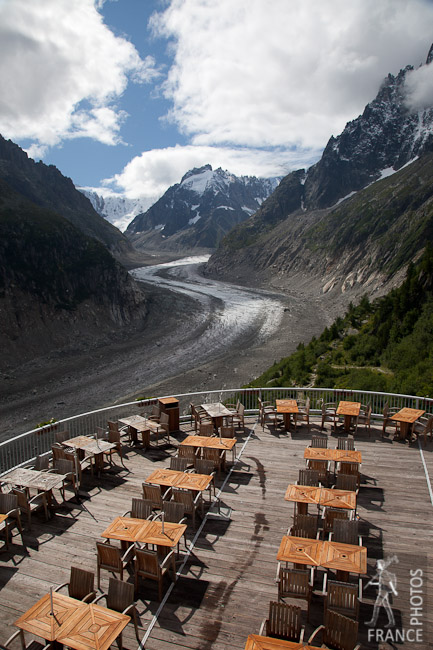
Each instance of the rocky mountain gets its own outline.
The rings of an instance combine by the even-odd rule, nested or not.
[[[119,194],[111,194],[103,196],[91,188],[76,187],[77,189],[85,195],[89,200],[97,213],[103,217],[117,228],[123,232],[134,218],[137,215],[144,212],[149,206],[149,201],[144,198],[130,199],[123,195]]]
[[[231,277],[248,273],[247,269],[268,279],[277,275],[280,281],[294,272],[314,280],[326,291],[331,287],[343,291],[358,283],[358,288],[372,282],[377,287],[400,269],[388,262],[399,250],[398,261],[403,264],[423,246],[419,235],[430,236],[429,226],[417,231],[422,215],[414,212],[413,206],[421,206],[430,214],[428,171],[431,163],[429,151],[433,150],[433,106],[414,111],[409,109],[405,84],[413,66],[408,66],[396,76],[388,75],[374,100],[367,105],[362,115],[348,123],[338,138],[331,137],[320,160],[306,171],[298,170],[285,177],[255,215],[228,234],[207,265],[207,274]],[[377,243],[377,236],[386,232],[393,234]],[[430,65],[433,57],[433,47],[429,53],[426,65]],[[417,169],[422,170],[422,180],[416,180]],[[413,162],[405,172],[404,166],[419,158],[419,165]],[[400,229],[394,227],[394,219],[399,220]],[[392,191],[401,198],[393,200]],[[360,191],[371,186],[371,190]]]
[[[246,176],[238,177],[221,169],[213,170],[210,164],[188,171],[182,178],[180,183],[171,186],[158,201],[145,212],[136,216],[125,231],[126,235],[136,247],[157,250],[185,251],[195,249],[214,249],[226,233],[253,214],[276,187],[279,179],[261,179]]]
[[[86,235],[93,237],[105,245],[116,257],[123,259],[134,253],[128,240],[119,230],[109,223],[96,212],[88,199],[76,189],[70,178],[65,178],[56,167],[32,160],[18,145],[0,136],[0,179],[6,182],[8,186],[33,203],[43,208],[55,211],[77,227]]]
[[[41,357],[53,351],[65,353],[76,351],[85,351],[124,333],[127,328],[134,330],[142,327],[146,311],[145,295],[125,269],[115,260],[106,247],[94,238],[84,235],[82,231],[62,216],[29,200],[0,178],[0,333],[2,344],[0,370],[10,369],[25,361]]]

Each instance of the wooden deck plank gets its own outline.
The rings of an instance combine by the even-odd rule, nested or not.
[[[292,521],[294,505],[284,501],[286,486],[298,479],[298,470],[305,466],[303,450],[319,427],[316,421],[309,432],[305,426],[288,434],[258,425],[250,418],[248,432],[239,435],[238,454],[251,428],[256,427],[225,486],[221,501],[232,509],[229,522],[206,519],[194,547],[146,642],[147,650],[164,650],[174,647],[196,649],[244,648],[248,633],[257,633],[262,619],[266,617],[269,601],[277,596],[275,580],[276,556],[281,538]],[[14,632],[13,622],[52,586],[67,581],[71,564],[96,571],[96,540],[113,518],[129,509],[132,497],[141,495],[141,483],[155,469],[169,466],[167,458],[175,453],[176,446],[161,445],[146,452],[125,447],[125,463],[130,471],[115,466],[100,478],[85,476],[81,491],[87,496],[78,504],[71,498],[48,523],[38,514],[32,517],[32,532],[25,527],[26,555],[19,543],[13,545],[13,552],[0,551],[0,643]],[[373,428],[371,436],[360,430],[355,444],[362,453],[362,480],[358,503],[361,533],[368,550],[368,574],[373,576],[376,560],[395,554],[399,557],[399,569],[407,572],[421,562],[431,585],[432,569],[428,567],[432,544],[432,503],[418,446],[380,438],[380,428]],[[142,636],[158,609],[155,585],[142,582],[138,596],[139,629]],[[378,648],[378,643],[368,643],[364,621],[370,618],[376,590],[371,587],[365,592],[361,608],[360,640],[365,648]],[[398,623],[409,624],[409,584],[400,583],[393,605]],[[307,635],[323,620],[323,596],[318,595],[319,579],[315,589]],[[123,633],[124,647],[131,650],[138,647],[133,626],[129,624]],[[422,449],[426,467],[433,473],[433,443]],[[424,611],[425,638],[433,623],[433,613]],[[192,530],[190,517],[187,535],[190,542],[203,522],[197,516],[197,530]],[[108,573],[102,571],[101,588],[108,587]],[[336,438],[328,428],[329,446],[336,447]],[[216,488],[227,479],[223,472]],[[413,644],[414,650],[424,646]],[[192,431],[188,424],[185,434]]]

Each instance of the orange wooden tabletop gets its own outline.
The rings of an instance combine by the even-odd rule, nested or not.
[[[138,542],[171,547],[175,547],[187,528],[186,524],[179,524],[168,522],[164,522],[164,533],[162,521],[156,521],[144,520],[127,517],[116,517],[100,536],[110,539],[116,539],[128,542]]]
[[[184,439],[180,444],[183,446],[204,447],[220,449],[221,450],[227,449],[231,450],[236,443],[237,442],[236,438],[221,438],[214,436],[209,437],[205,436],[191,435]]]
[[[360,411],[361,406],[361,402],[340,401],[336,412],[339,415],[343,415],[358,416]]]
[[[405,407],[391,417],[390,419],[402,422],[413,423],[426,412],[424,410],[414,409]]]
[[[317,646],[304,645],[303,643],[294,642],[281,639],[252,634],[249,635],[245,646],[245,650],[318,650]]]
[[[167,469],[157,469],[145,479],[145,483],[162,485],[168,487],[176,487],[184,489],[189,489],[195,491],[203,491],[207,489],[212,479],[210,475],[185,472]]]
[[[304,458],[310,460],[328,460],[336,462],[355,462],[359,464],[362,463],[362,453],[356,450],[344,450],[325,448],[321,448],[307,447],[304,451]]]
[[[294,501],[302,503],[317,503],[317,495],[320,490],[320,487],[310,486],[306,486],[291,484],[289,484],[286,491],[285,496],[285,500],[290,501]]]
[[[332,541],[330,542],[324,541],[322,549],[322,557],[320,563],[322,567],[338,570],[352,572],[365,575],[367,567],[367,551],[366,547],[357,545],[347,544]]]
[[[314,566],[319,566],[321,557],[322,547],[322,540],[305,538],[293,536],[283,536],[280,545],[277,556],[277,561],[289,562]]]
[[[295,399],[276,399],[276,408],[278,413],[299,413],[298,405]]]
[[[130,621],[130,617],[126,615],[95,604],[88,604],[84,612],[78,610],[69,617],[68,621],[63,624],[60,630],[56,640],[61,643],[75,650],[107,650]]]
[[[341,508],[355,510],[357,497],[356,496],[356,492],[347,490],[322,488],[320,493],[319,504],[325,507]]]
[[[38,636],[48,641],[53,641],[57,639],[57,635],[61,626],[78,610],[80,616],[86,609],[87,605],[83,602],[57,592],[53,592],[53,615],[51,611],[50,593],[46,594],[16,621],[14,625],[22,629]]]

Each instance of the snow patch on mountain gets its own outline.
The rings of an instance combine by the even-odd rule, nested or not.
[[[121,194],[111,193],[103,193],[107,191],[103,188],[81,187],[76,188],[88,198],[97,212],[108,221],[114,225],[123,232],[135,217],[150,207],[151,203],[147,197],[140,197],[132,200]]]

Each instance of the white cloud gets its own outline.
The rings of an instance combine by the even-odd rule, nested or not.
[[[129,162],[120,174],[104,181],[106,186],[112,186],[125,193],[127,197],[132,198],[146,196],[153,202],[161,196],[169,186],[180,182],[182,176],[193,167],[199,167],[210,163],[214,169],[221,167],[237,175],[253,175],[261,177],[281,176],[287,174],[291,169],[309,166],[319,155],[319,151],[290,151],[286,149],[281,149],[269,151],[265,150],[244,148],[217,147],[194,145],[170,147],[163,149],[146,151]]]
[[[407,104],[409,108],[416,111],[431,107],[433,106],[433,61],[428,65],[424,65],[408,73],[406,77],[406,83],[405,83],[407,94]]]
[[[349,120],[361,113],[366,103],[373,99],[383,78],[410,63],[417,65],[426,55],[432,39],[433,3],[422,0],[311,0],[304,2],[250,0],[173,0],[167,9],[153,17],[154,32],[173,41],[174,61],[164,86],[164,95],[174,103],[169,117],[196,145],[277,146],[300,146],[306,148],[323,148],[331,134],[337,135]]]
[[[0,82],[2,90],[0,101],[0,133],[16,140],[27,138],[35,141],[30,150],[31,154],[44,153],[47,147],[55,145],[68,138],[89,137],[107,144],[114,144],[121,141],[119,131],[126,114],[113,103],[124,91],[130,78],[140,82],[154,79],[156,75],[154,60],[150,57],[143,61],[132,44],[124,38],[117,37],[105,26],[93,0],[1,0],[0,5]]]

